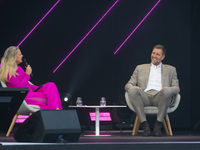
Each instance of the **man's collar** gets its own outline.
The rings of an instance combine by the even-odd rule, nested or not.
[[[150,68],[161,68],[162,62],[158,65],[157,66],[152,63],[151,62]]]

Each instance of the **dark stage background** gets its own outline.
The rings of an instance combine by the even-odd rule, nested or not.
[[[172,128],[191,128],[200,118],[200,112],[199,107],[200,103],[198,94],[199,84],[199,73],[198,69],[199,60],[198,56],[199,24],[199,1],[195,0],[162,0],[152,12],[121,48],[115,56],[114,53],[121,44],[156,3],[159,0],[120,0],[94,29],[55,73],[52,72],[81,40],[112,5],[117,0],[61,0],[57,5],[20,46],[21,51],[32,67],[34,76],[30,79],[34,84],[39,85],[48,82],[55,82],[61,94],[68,91],[73,97],[73,105],[78,96],[82,96],[83,104],[90,105],[98,105],[101,96],[105,96],[109,105],[116,103],[120,97],[124,95],[124,88],[136,66],[143,63],[150,63],[150,55],[153,47],[157,44],[163,44],[167,50],[166,57],[163,61],[164,64],[169,64],[176,67],[180,83],[181,93],[181,102],[178,108],[170,117]],[[0,56],[2,56],[6,48],[12,45],[18,45],[21,41],[54,4],[58,1],[56,0],[0,0],[0,17],[1,21],[0,28]],[[82,120],[87,120],[81,112],[80,116]]]

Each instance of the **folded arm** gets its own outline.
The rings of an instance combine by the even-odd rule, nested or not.
[[[27,74],[26,73],[21,81],[20,81],[17,76],[18,75],[14,76],[12,76],[9,80],[8,78],[8,82],[11,86],[16,87],[27,87],[27,84],[30,78],[31,77]]]

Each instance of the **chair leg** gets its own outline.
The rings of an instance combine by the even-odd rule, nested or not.
[[[172,136],[173,135],[170,122],[168,114],[166,114],[165,117],[168,128],[169,131],[169,135]]]
[[[136,135],[137,135],[140,125],[140,122],[138,116],[136,115],[135,121],[132,134],[133,136]]]
[[[7,132],[6,136],[8,137],[10,134],[13,128],[18,117],[18,115],[16,114],[13,119],[8,131]]]
[[[167,135],[169,135],[169,132],[164,118],[163,121],[163,126]]]

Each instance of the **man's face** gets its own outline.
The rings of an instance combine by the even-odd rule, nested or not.
[[[156,64],[156,66],[160,64],[161,62],[165,57],[165,55],[163,55],[163,53],[162,49],[158,49],[154,48],[151,54],[151,61],[155,66]]]

